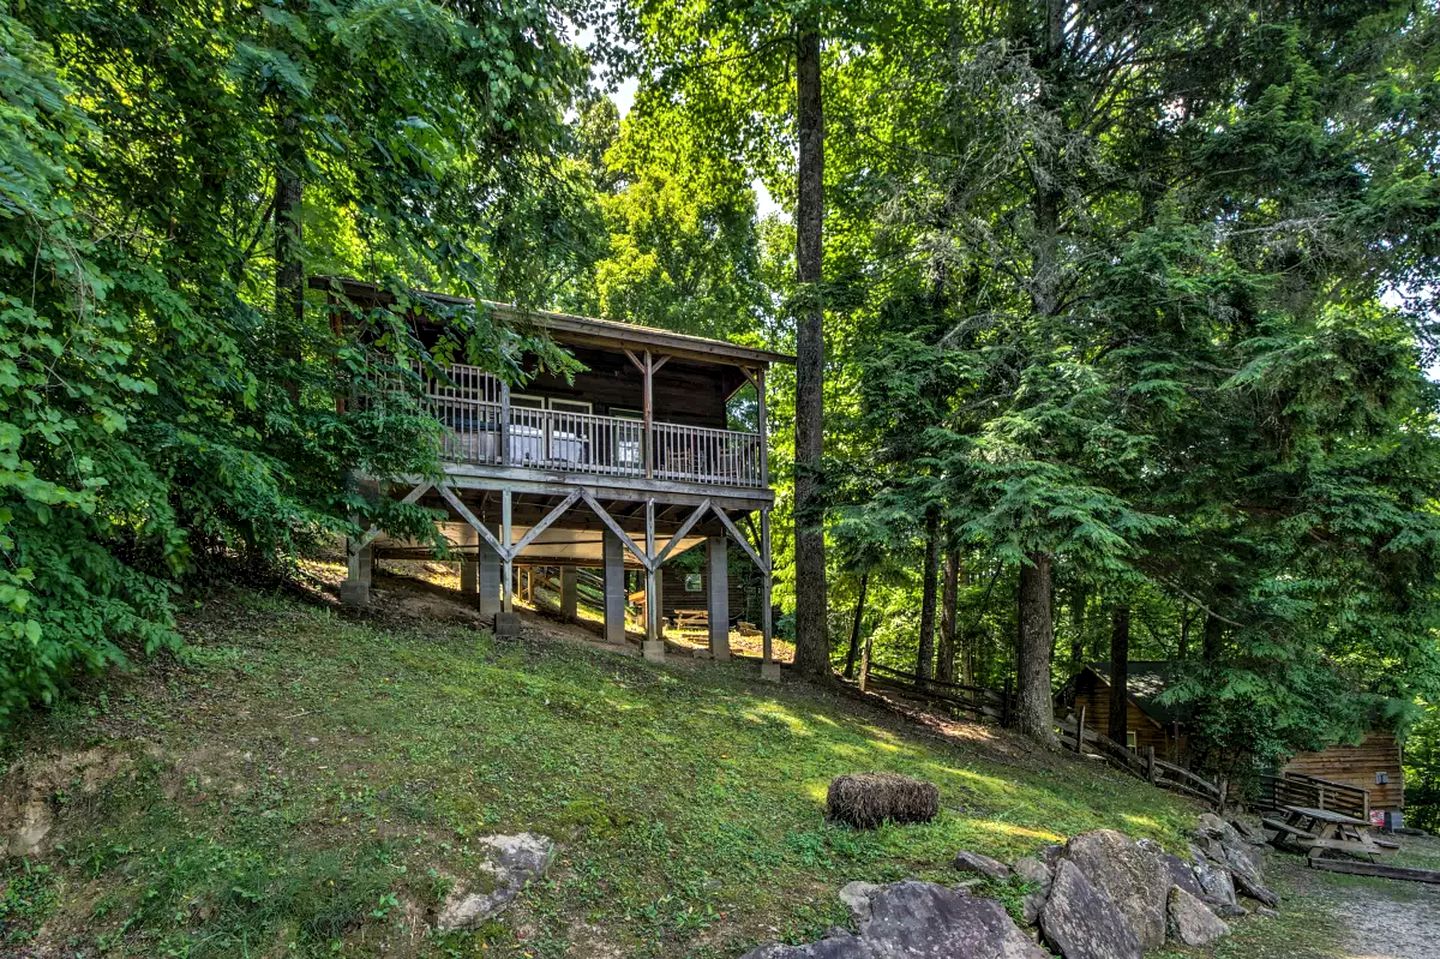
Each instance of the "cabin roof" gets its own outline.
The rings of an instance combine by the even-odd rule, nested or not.
[[[1164,661],[1129,661],[1127,668],[1126,691],[1131,700],[1148,716],[1160,723],[1183,722],[1186,718],[1184,708],[1158,702],[1159,695],[1168,687],[1170,664]],[[1111,681],[1110,663],[1106,662],[1087,664],[1086,669],[1092,672],[1108,687]]]
[[[543,330],[558,342],[614,349],[647,349],[697,361],[743,366],[767,365],[771,363],[795,363],[795,358],[787,354],[636,324],[541,310],[525,309],[512,304],[483,300],[479,304],[488,307],[502,317]],[[394,296],[376,284],[345,277],[315,276],[308,281],[311,288],[332,291],[338,287],[351,300],[381,304],[393,302]],[[469,305],[478,303],[472,299],[416,290],[414,295],[446,305]]]

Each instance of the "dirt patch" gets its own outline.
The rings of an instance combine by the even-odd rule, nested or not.
[[[134,765],[132,754],[104,747],[96,748],[50,756],[35,756],[17,763],[0,781],[0,854],[18,857],[42,854],[47,850],[57,811],[71,797],[92,795],[117,776]]]
[[[1301,896],[1331,918],[1336,926],[1325,954],[1340,959],[1433,959],[1437,954],[1436,942],[1440,942],[1440,886],[1418,882],[1336,874],[1309,868],[1301,856],[1278,854],[1270,857],[1267,867],[1282,874],[1292,896]],[[1440,855],[1440,840],[1430,838],[1398,837],[1403,849],[1381,857],[1381,861],[1407,865]]]

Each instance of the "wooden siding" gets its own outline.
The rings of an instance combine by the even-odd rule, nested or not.
[[[1133,700],[1127,700],[1127,729],[1135,733],[1137,750],[1142,752],[1148,747],[1154,747],[1157,757],[1173,762],[1181,761],[1185,743],[1183,735],[1177,738],[1145,713]],[[1074,711],[1077,718],[1083,706],[1085,712],[1085,726],[1108,736],[1110,713],[1110,687],[1088,669],[1076,677]]]
[[[708,586],[704,569],[691,571],[668,564],[662,567],[662,614],[667,617],[673,617],[677,609],[706,610],[708,606]],[[736,569],[732,566],[728,579],[729,611],[732,620],[740,619],[755,622],[755,615],[748,611],[752,594],[750,589],[752,577],[736,575]],[[700,586],[697,591],[686,590],[687,579],[691,576],[698,577]]]
[[[652,389],[654,418],[658,421],[717,428],[727,427],[726,401],[738,384],[738,372],[732,367],[698,365],[675,360],[668,363],[655,373]],[[588,368],[575,374],[573,382],[568,383],[561,377],[547,374],[538,376],[530,382],[514,389],[515,393],[590,402],[596,415],[610,415],[617,409],[639,412],[643,405],[643,376],[624,354],[581,348],[571,348],[576,358]]]
[[[1400,747],[1394,734],[1386,731],[1372,731],[1357,745],[1336,745],[1317,751],[1299,753],[1282,767],[1282,772],[1292,772],[1355,786],[1369,790],[1371,809],[1402,809],[1404,805],[1404,787]],[[1388,774],[1389,784],[1378,785],[1375,780],[1377,771]]]

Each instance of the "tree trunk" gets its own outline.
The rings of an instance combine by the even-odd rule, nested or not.
[[[1018,597],[1017,689],[1016,717],[1017,727],[1022,733],[1046,745],[1055,746],[1051,676],[1053,645],[1052,599],[1053,587],[1052,557],[1046,553],[1029,553],[1020,571]]]
[[[1029,552],[1020,572],[1017,659],[1017,725],[1023,733],[1044,744],[1055,746],[1051,676],[1054,640],[1052,612],[1053,584],[1052,558],[1047,552]],[[1053,338],[1053,318],[1059,313],[1061,296],[1059,245],[1061,195],[1055,185],[1056,157],[1052,146],[1045,145],[1036,159],[1040,168],[1034,175],[1032,203],[1033,218],[1031,299],[1042,351]],[[1039,103],[1062,120],[1059,84],[1064,41],[1064,0],[1046,0],[1044,42],[1038,64],[1042,79]]]
[[[1130,608],[1126,605],[1118,605],[1113,609],[1112,622],[1110,660],[1110,708],[1107,734],[1109,738],[1122,746],[1126,745],[1128,728],[1128,671],[1130,628]]]
[[[960,558],[958,549],[952,547],[946,551],[942,595],[942,606],[936,677],[945,682],[955,682],[955,672],[957,616]]]
[[[819,485],[823,451],[823,313],[822,286],[823,186],[823,112],[821,92],[821,39],[812,22],[800,26],[797,42],[798,194],[796,222],[797,290],[795,508],[796,673],[812,680],[828,680],[830,674],[824,551],[823,514]]]
[[[862,628],[869,574],[868,570],[862,573],[858,585],[857,597],[850,635],[849,645],[844,672],[845,679],[854,679],[854,671]]]
[[[1215,665],[1220,662],[1223,652],[1224,623],[1214,613],[1207,613],[1203,629],[1202,646],[1202,655],[1206,664]]]
[[[937,508],[931,507],[926,510],[924,553],[922,569],[922,600],[916,670],[916,674],[924,678],[929,678],[933,675],[934,661],[934,640],[937,605],[939,536],[939,518]]]

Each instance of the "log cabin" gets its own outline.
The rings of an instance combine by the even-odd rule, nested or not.
[[[1272,772],[1357,787],[1367,792],[1366,809],[1379,813],[1404,810],[1404,782],[1400,742],[1393,731],[1377,727],[1367,732],[1358,744],[1334,744],[1322,749],[1297,753]],[[1158,701],[1167,684],[1169,664],[1163,661],[1131,661],[1128,665],[1127,696],[1127,746],[1140,751],[1153,746],[1158,757],[1183,765],[1188,760],[1188,738],[1183,710]],[[1083,707],[1086,727],[1105,733],[1108,729],[1111,691],[1109,662],[1086,665],[1062,690],[1062,699],[1078,717]]]
[[[664,659],[661,591],[668,563],[689,550],[704,548],[702,581],[712,655],[727,659],[732,596],[728,576],[729,549],[738,548],[757,569],[763,676],[779,677],[772,653],[770,516],[775,496],[769,484],[766,372],[773,363],[793,363],[793,358],[777,352],[620,322],[485,303],[498,320],[544,334],[574,357],[583,367],[569,378],[545,372],[527,360],[530,377],[517,388],[477,367],[454,364],[424,382],[422,402],[441,423],[441,477],[357,476],[361,488],[443,510],[442,532],[461,557],[461,588],[502,635],[516,631],[512,600],[517,567],[560,566],[562,583],[575,581],[564,570],[584,567],[600,570],[604,584],[604,635],[608,642],[625,643],[625,570],[639,571],[647,596],[643,653],[650,660]],[[373,560],[416,547],[373,529],[347,543],[348,568],[341,601],[354,605],[368,604]],[[326,291],[337,326],[356,310],[393,306],[395,298],[374,284],[336,277],[312,277],[310,287]],[[434,335],[424,315],[405,317],[421,340]],[[464,299],[425,294],[443,307],[470,304]]]
[[[1161,704],[1158,700],[1166,685],[1167,664],[1163,662],[1131,661],[1128,665],[1126,720],[1127,738],[1123,744],[1142,753],[1148,747],[1154,747],[1156,756],[1170,762],[1183,763],[1188,748],[1179,710]],[[1086,727],[1106,734],[1109,727],[1111,708],[1110,663],[1087,664],[1068,684],[1063,693],[1078,718],[1083,708]]]
[[[1297,753],[1279,769],[1280,775],[1292,774],[1356,787],[1368,791],[1368,807],[1371,813],[1402,812],[1404,808],[1404,780],[1401,745],[1394,731],[1377,728],[1370,730],[1357,744],[1335,744],[1320,750]]]

